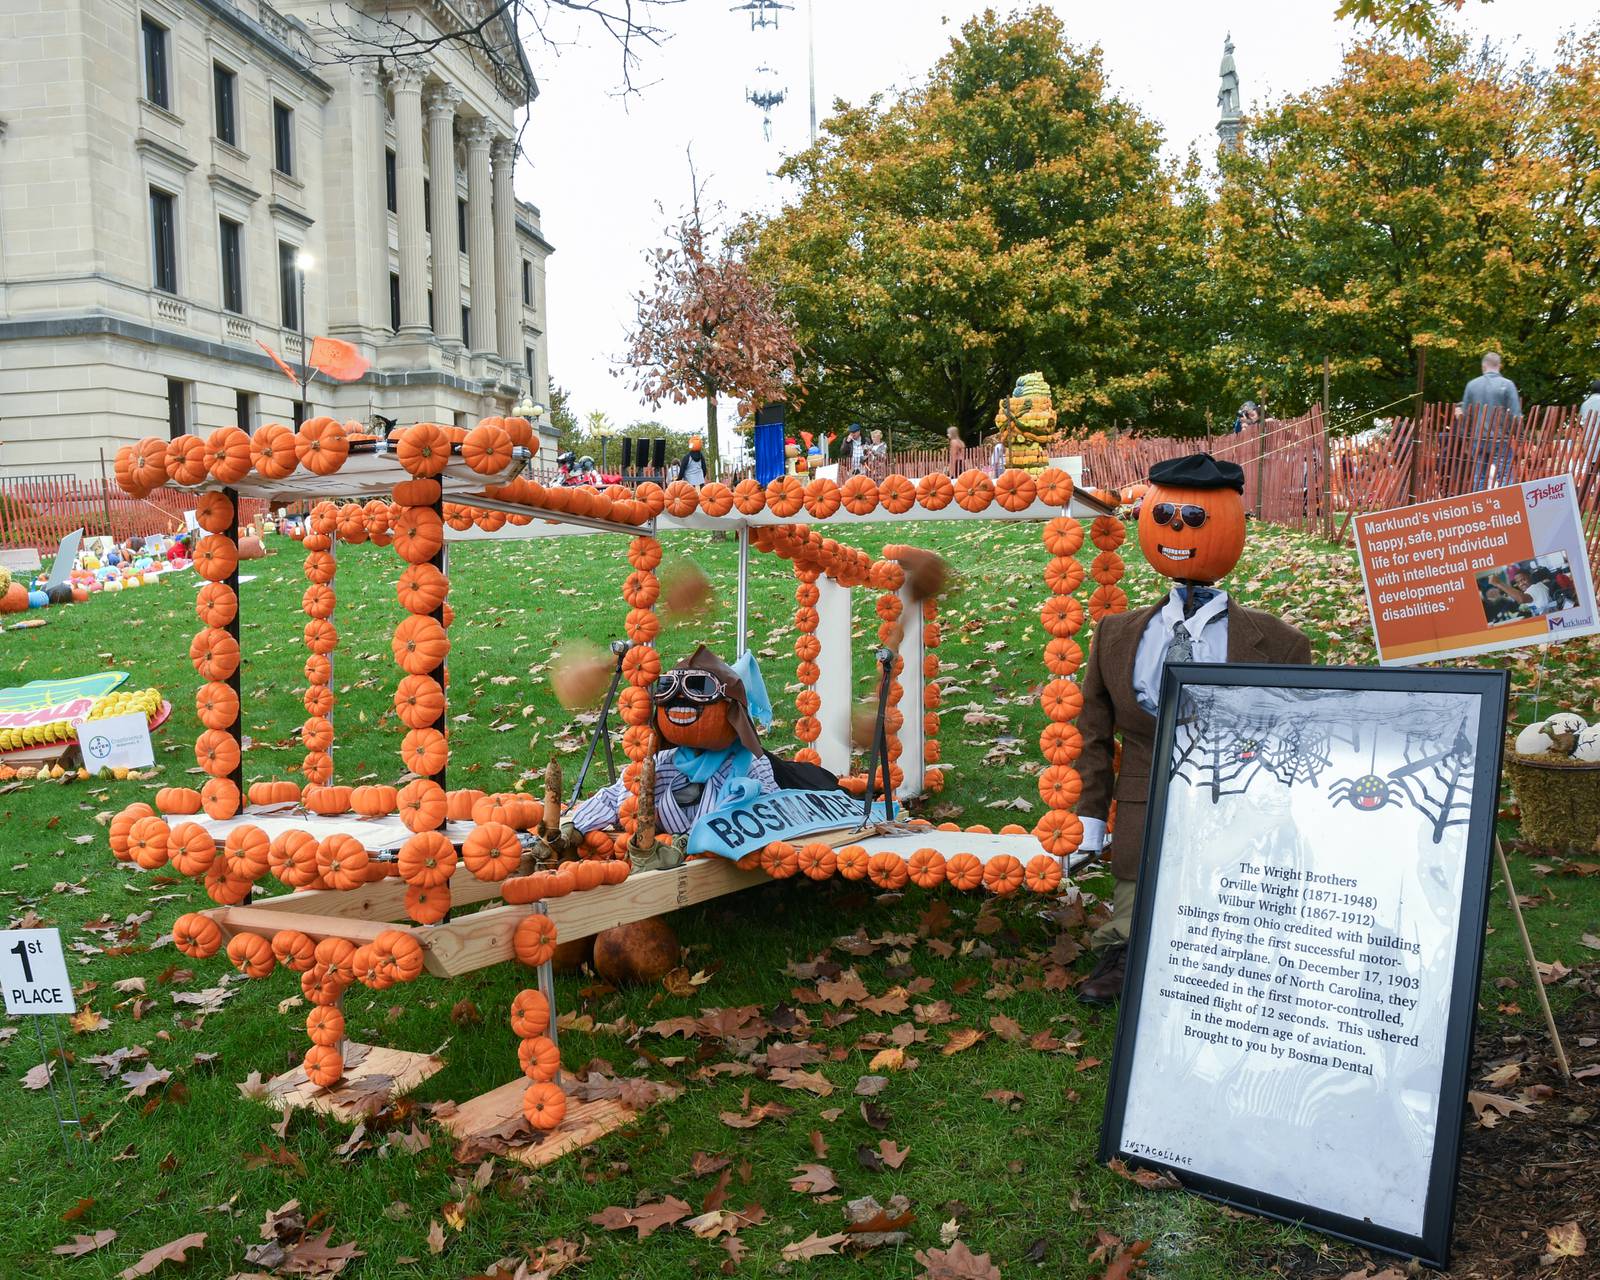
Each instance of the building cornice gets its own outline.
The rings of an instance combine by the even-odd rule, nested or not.
[[[255,47],[261,50],[307,85],[326,97],[332,97],[332,86],[313,71],[308,58],[266,27],[242,13],[226,0],[191,0],[195,5],[229,28]],[[288,26],[288,20],[280,16],[278,20]]]
[[[153,158],[185,173],[192,171],[197,167],[197,162],[185,153],[153,135],[142,132],[134,139],[134,149],[141,155]]]
[[[262,193],[219,169],[213,168],[207,175],[207,181],[212,187],[246,203],[253,203],[261,198]]]
[[[100,313],[30,320],[0,320],[0,342],[46,339],[107,337],[186,353],[280,375],[281,371],[265,353]],[[505,395],[508,387],[515,392],[516,384],[490,379],[465,378],[440,370],[383,370],[369,369],[361,378],[341,385],[365,385],[382,388],[418,386],[442,386],[473,395]]]
[[[268,204],[269,211],[274,215],[296,224],[303,228],[308,229],[315,224],[315,219],[310,216],[300,209],[281,200],[275,199]]]

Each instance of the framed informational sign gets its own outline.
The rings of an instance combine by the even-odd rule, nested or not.
[[[1443,1267],[1447,1257],[1486,911],[1508,679],[1504,672],[1173,663],[1165,674],[1129,965],[1101,1140],[1101,1156],[1166,1169],[1196,1193]]]
[[[1600,624],[1573,477],[1563,475],[1355,517],[1353,523],[1375,640],[1382,665],[1403,665],[1567,639],[1600,632]]]

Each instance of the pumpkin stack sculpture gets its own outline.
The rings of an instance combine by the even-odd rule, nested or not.
[[[1024,374],[1017,382],[1011,396],[1001,398],[995,421],[1005,448],[1007,466],[1038,474],[1048,466],[1046,447],[1055,435],[1057,417],[1053,407],[1050,387],[1040,372]]]
[[[1163,671],[1167,662],[1307,663],[1311,646],[1305,634],[1269,614],[1236,605],[1214,585],[1235,567],[1246,542],[1242,468],[1203,453],[1157,463],[1151,470],[1138,525],[1141,549],[1152,568],[1175,583],[1166,599],[1139,610],[1102,614],[1089,655],[1082,687],[1079,819],[1083,824],[1082,849],[1104,849],[1113,799],[1116,807],[1115,834],[1109,845],[1115,886],[1112,917],[1092,938],[1103,954],[1097,968],[1076,992],[1087,1003],[1109,1003],[1121,994],[1143,843],[1146,805]],[[1103,546],[1098,519],[1093,530],[1097,546]],[[1120,765],[1116,763],[1116,735],[1121,737]]]

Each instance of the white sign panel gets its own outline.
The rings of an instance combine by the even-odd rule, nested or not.
[[[1102,1152],[1165,1166],[1198,1189],[1370,1243],[1438,1261],[1447,1244],[1453,1160],[1465,1076],[1490,853],[1504,679],[1500,673],[1390,673],[1352,669],[1236,667],[1169,691],[1185,710],[1162,727],[1171,751],[1154,777],[1129,987]]]
[[[75,727],[84,764],[91,772],[104,768],[142,768],[155,764],[147,717],[142,712],[96,720],[85,720]]]
[[[0,930],[0,980],[3,984],[5,1011],[13,1015],[66,1014],[77,1012],[58,929]]]

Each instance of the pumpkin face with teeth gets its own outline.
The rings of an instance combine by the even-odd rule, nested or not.
[[[1138,521],[1139,542],[1146,559],[1158,573],[1179,581],[1212,584],[1233,569],[1244,547],[1245,517],[1242,496],[1230,488],[1189,488],[1152,484],[1144,495]]]
[[[680,668],[664,674],[652,687],[651,694],[656,710],[656,726],[663,741],[672,745],[715,751],[731,747],[738,736],[728,716],[727,692],[721,681],[712,673],[690,668]]]

